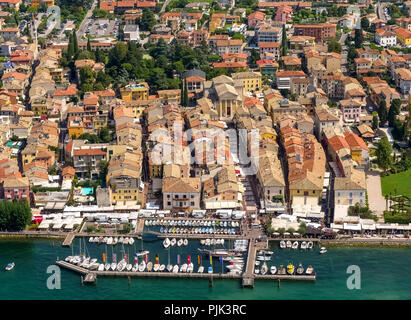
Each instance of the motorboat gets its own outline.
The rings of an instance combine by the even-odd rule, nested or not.
[[[202,266],[201,265],[198,269],[198,273],[203,273],[204,271],[204,267]]]
[[[104,267],[105,271],[109,271],[111,267],[112,266],[108,263],[106,263]]]
[[[160,264],[156,264],[158,263],[154,264],[153,269],[153,271],[157,272],[157,270],[158,272],[160,268]]]
[[[320,250],[320,254],[323,254],[327,252],[327,249],[325,247],[321,247]]]
[[[296,240],[292,245],[292,249],[298,249],[299,244],[298,243]]]
[[[132,264],[127,264],[126,269],[127,271],[131,271],[133,267]]]
[[[287,266],[287,273],[291,275],[294,274],[295,269],[294,264],[293,266],[290,262]]]
[[[106,244],[108,245],[112,245],[113,243],[113,237],[109,237],[107,240]]]
[[[94,241],[94,237],[90,237],[89,239],[89,243],[93,243]]]
[[[181,264],[180,271],[181,272],[186,272],[187,270],[188,265],[185,263],[182,265]]]
[[[311,241],[310,240],[307,244],[307,249],[312,249],[313,247],[313,242]]]
[[[153,268],[153,264],[150,260],[147,264],[147,271],[151,272]]]
[[[268,270],[268,266],[267,266],[266,262],[264,262],[261,268],[261,274],[264,275],[266,274]]]
[[[291,240],[290,242],[289,239],[286,243],[286,248],[291,248],[292,246]]]
[[[162,272],[164,271],[166,266],[163,264],[161,264],[159,268],[159,271]]]
[[[259,251],[259,255],[268,256],[269,256],[273,255],[273,251],[264,250],[260,250],[262,251]]]
[[[175,265],[172,270],[173,273],[178,273],[179,269],[179,266],[177,265]]]
[[[285,267],[282,265],[281,264],[277,272],[279,275],[285,275],[286,273]]]
[[[172,272],[173,268],[173,265],[169,264],[168,264],[166,269],[168,270],[166,271]]]
[[[183,241],[183,245],[186,246],[188,245],[188,239],[184,239]]]
[[[173,246],[176,244],[177,241],[174,237],[172,240],[171,238],[170,245]]]
[[[150,253],[148,252],[150,251],[144,250],[142,252],[141,250],[138,254],[137,252],[136,255],[137,257],[142,256],[144,256]]]
[[[208,246],[210,246],[211,242],[211,240],[210,239],[206,239],[205,241],[205,245]]]
[[[95,263],[90,263],[89,266],[89,268],[87,269],[92,270],[98,270],[98,269],[100,265],[99,263],[93,262]]]
[[[260,274],[260,271],[257,267],[254,271],[255,274]]]
[[[6,271],[10,271],[15,267],[15,263],[13,262],[12,262],[8,264],[5,269]]]
[[[300,248],[303,250],[306,250],[307,248],[307,244],[304,240],[301,244]]]
[[[104,271],[105,269],[105,265],[104,264],[100,264],[98,267],[98,271]]]
[[[118,240],[118,243],[122,244],[124,241],[124,237],[121,236]]]
[[[123,244],[127,244],[125,245],[129,244],[129,239],[127,236],[125,239],[124,237]]]
[[[271,266],[270,271],[270,273],[274,275],[274,273],[275,275],[277,271],[277,267],[275,266]]]
[[[69,262],[74,258],[72,256],[69,256],[64,259],[66,260],[64,261]]]
[[[257,260],[262,261],[269,261],[271,260],[271,256],[257,256]]]
[[[283,240],[281,240],[280,243],[280,247],[281,249],[285,249],[286,247],[286,242]]]
[[[188,264],[187,269],[187,273],[192,273],[194,269],[194,267],[193,263],[189,263],[191,264]]]
[[[117,267],[117,263],[112,263],[110,266],[112,271],[116,271]]]
[[[129,245],[133,245],[135,241],[134,238],[130,237],[129,240]]]
[[[302,275],[304,273],[304,269],[301,263],[300,263],[296,270],[296,272],[298,275]]]
[[[141,272],[142,272],[146,269],[146,265],[145,261],[141,261],[138,267],[138,271]]]
[[[122,271],[126,268],[127,264],[125,260],[124,259],[120,261],[117,265],[117,271],[121,271],[120,272]]]
[[[306,270],[305,272],[308,276],[309,275],[313,274],[314,270],[312,266],[310,265],[309,265]]]
[[[260,265],[260,261],[256,261],[255,264],[255,266],[259,266]]]
[[[164,248],[168,248],[170,246],[171,240],[170,242],[169,238],[166,238],[163,242],[163,244]]]
[[[179,239],[177,242],[177,246],[179,246],[180,247],[183,243],[183,239]]]
[[[200,239],[200,244],[204,246],[205,245],[205,241],[203,238],[201,241]]]

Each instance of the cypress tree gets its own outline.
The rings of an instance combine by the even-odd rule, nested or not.
[[[283,25],[282,34],[281,52],[282,57],[287,55],[287,43],[286,32],[285,25]]]
[[[387,120],[387,108],[385,100],[381,100],[380,104],[379,102],[378,114],[380,121],[380,127],[383,127],[385,124]]]
[[[181,98],[180,96],[181,105],[184,106],[184,92],[185,86],[184,88],[183,80],[181,80],[181,92],[180,94]]]
[[[91,52],[92,50],[91,49],[90,38],[88,38],[87,43],[87,51]]]
[[[188,91],[188,87],[186,79],[184,82],[184,106],[186,106],[186,108],[189,104]]]
[[[68,59],[71,60],[74,55],[74,52],[73,37],[71,33],[69,39],[67,54],[68,54]]]
[[[73,38],[74,54],[77,55],[79,51],[78,43],[77,38],[77,36],[75,30],[73,30]]]

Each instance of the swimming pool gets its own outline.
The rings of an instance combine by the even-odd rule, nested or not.
[[[94,188],[90,187],[84,187],[83,189],[82,187],[81,194],[84,195],[92,195],[93,193]]]

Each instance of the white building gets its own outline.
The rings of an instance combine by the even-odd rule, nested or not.
[[[375,42],[379,45],[385,47],[389,47],[394,46],[397,44],[397,40],[396,33],[388,30],[382,29],[377,29],[376,31],[375,38]]]
[[[124,40],[127,41],[140,42],[139,27],[138,25],[128,24],[124,26]]]

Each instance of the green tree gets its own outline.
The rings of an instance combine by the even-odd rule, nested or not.
[[[74,48],[73,37],[71,33],[70,35],[68,45],[67,55],[69,60],[71,60],[73,58],[74,54]]]
[[[90,38],[88,38],[87,41],[87,51],[91,52],[92,51],[91,48]]]
[[[76,55],[77,57],[79,50],[78,43],[77,39],[76,30],[73,30],[73,34],[72,38],[73,42],[74,55]]]
[[[385,124],[387,120],[387,108],[385,100],[381,100],[379,104],[378,113],[378,114],[380,121],[380,127],[383,127]]]
[[[373,130],[377,130],[379,127],[379,121],[378,114],[375,110],[372,115],[373,115],[372,122],[372,128]]]
[[[363,34],[362,36],[363,31],[361,27],[360,29],[355,29],[355,36],[354,40],[355,44],[355,48],[360,48],[362,47],[363,39]]]
[[[152,31],[155,24],[157,24],[154,14],[150,9],[146,8],[143,9],[141,24],[141,27],[146,31]]]
[[[393,161],[391,153],[392,153],[392,149],[391,145],[390,145],[387,137],[385,136],[378,144],[376,152],[377,162],[378,166],[386,172],[390,167],[392,165]]]
[[[189,104],[188,89],[187,81],[184,81],[184,106],[186,106],[186,108]]]
[[[334,38],[333,38],[329,41],[328,46],[328,52],[332,52],[341,53],[342,49],[342,47],[340,43]]]
[[[286,30],[285,25],[283,25],[282,34],[281,51],[281,56],[286,56],[287,54],[287,43]]]
[[[388,113],[387,119],[388,119],[389,126],[392,127],[394,126],[394,123],[396,116],[400,114],[401,99],[393,99],[390,106]]]
[[[106,143],[111,142],[112,138],[109,129],[106,127],[104,127],[100,129],[99,133],[99,137],[102,142]]]
[[[369,22],[368,18],[364,17],[361,20],[361,28],[364,30],[368,31],[370,26],[370,22]]]

